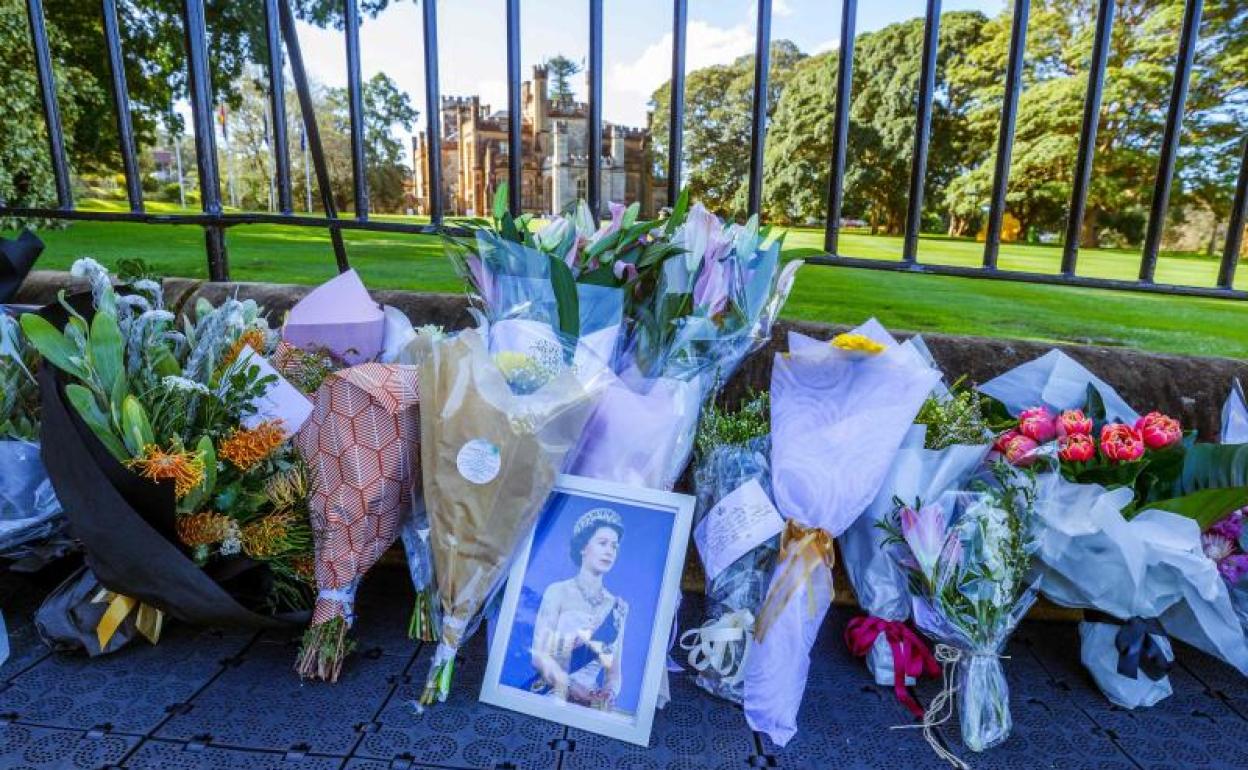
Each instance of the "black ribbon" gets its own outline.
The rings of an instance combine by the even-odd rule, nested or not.
[[[1173,665],[1173,660],[1168,657],[1156,637],[1166,637],[1166,633],[1157,618],[1145,618],[1136,616],[1123,620],[1099,613],[1087,613],[1087,621],[1121,626],[1114,640],[1119,656],[1116,673],[1135,680],[1141,672],[1152,681],[1158,681],[1167,676]]]

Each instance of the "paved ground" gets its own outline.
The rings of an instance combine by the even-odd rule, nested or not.
[[[379,770],[386,768],[495,768],[502,770],[670,770],[774,768],[943,768],[916,731],[889,730],[909,717],[888,691],[870,684],[860,661],[850,658],[839,638],[847,613],[836,610],[817,647],[798,737],[783,751],[747,730],[740,711],[703,693],[678,674],[673,681],[674,703],[657,715],[650,747],[645,750],[475,702],[484,663],[483,642],[469,644],[450,701],[419,716],[411,706],[427,670],[429,654],[404,636],[410,593],[398,571],[372,575],[361,596],[360,648],[338,685],[302,684],[292,671],[296,645],[289,634],[215,632],[172,626],[157,647],[136,646],[112,657],[93,660],[51,654],[38,639],[29,618],[46,586],[0,572],[0,601],[9,624],[14,653],[0,669],[0,768],[109,768]],[[1248,682],[1226,667],[1185,647],[1172,677],[1175,695],[1152,710],[1135,713],[1111,707],[1091,684],[1079,664],[1074,626],[1032,623],[1018,632],[1005,664],[1012,693],[1015,733],[1004,746],[977,757],[957,746],[956,726],[946,730],[958,753],[977,768],[1248,768]],[[935,685],[921,687],[920,698],[930,698]]]

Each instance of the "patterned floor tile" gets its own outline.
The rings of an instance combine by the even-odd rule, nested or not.
[[[96,732],[72,731],[12,724],[0,724],[0,767],[16,770],[38,769],[43,770],[94,770],[119,763],[141,739],[135,737]]]
[[[148,740],[122,766],[128,770],[339,770],[344,762],[343,758],[310,756],[296,753],[262,752],[230,749],[194,744]]]

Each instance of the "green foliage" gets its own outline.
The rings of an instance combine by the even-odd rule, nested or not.
[[[927,426],[925,448],[936,450],[957,444],[968,445],[984,444],[990,441],[993,431],[985,416],[986,410],[983,397],[974,388],[960,388],[960,379],[951,389],[951,396],[942,399],[932,395],[926,399],[913,422]]]
[[[746,444],[753,439],[770,435],[770,404],[768,392],[750,390],[736,409],[727,409],[713,403],[705,407],[700,421],[696,438],[696,447],[700,456],[708,457],[716,447]]]
[[[549,74],[548,98],[555,103],[564,104],[574,101],[574,91],[570,79],[582,70],[581,65],[561,54],[559,54],[544,62]]]

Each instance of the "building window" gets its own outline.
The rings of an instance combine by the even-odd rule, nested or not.
[[[588,182],[586,177],[578,177],[576,182],[577,200],[583,200],[588,198]]]

